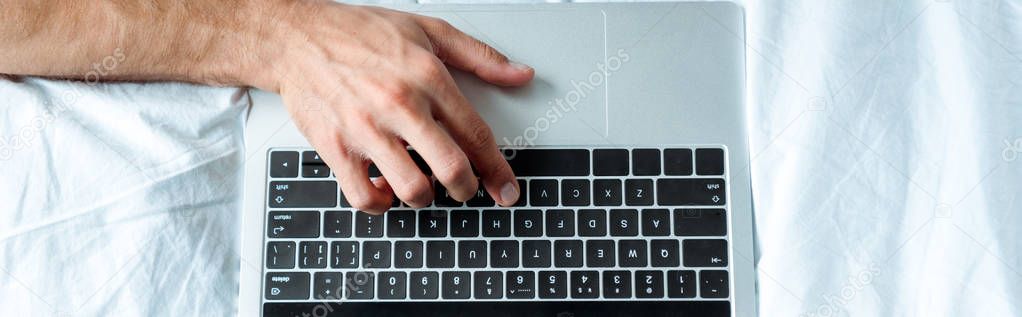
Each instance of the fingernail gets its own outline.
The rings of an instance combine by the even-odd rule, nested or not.
[[[501,200],[506,204],[512,204],[518,201],[519,195],[518,191],[516,188],[514,183],[508,181],[501,189]]]
[[[511,61],[510,63],[509,61],[509,65],[517,70],[522,71],[528,71],[533,69],[529,66],[518,62]]]

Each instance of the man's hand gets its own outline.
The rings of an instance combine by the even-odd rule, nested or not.
[[[82,8],[61,3],[35,8],[23,4],[16,8],[14,22],[0,22],[0,56],[12,62],[0,66],[0,73],[84,78],[90,62],[74,62],[100,59],[104,51],[123,48],[127,60],[105,79],[169,79],[204,83],[248,85],[280,93],[298,127],[334,171],[349,202],[363,211],[379,214],[388,208],[394,195],[413,207],[424,207],[434,198],[430,179],[419,170],[405,150],[408,144],[417,150],[453,198],[462,201],[472,198],[478,187],[477,175],[488,193],[501,205],[511,205],[520,197],[513,173],[499,151],[489,128],[458,89],[444,64],[468,71],[489,82],[506,86],[522,85],[532,79],[533,69],[510,61],[494,49],[464,34],[441,20],[384,9],[314,1],[201,2],[190,6],[178,1],[156,1],[162,5],[148,6],[136,3],[114,1],[108,4]],[[31,26],[52,23],[90,23],[98,24],[90,39],[78,40],[70,26],[42,29]],[[68,7],[70,18],[48,19],[54,14],[36,11]],[[371,183],[367,169],[371,160],[384,176]],[[32,37],[15,31],[18,25],[27,25]],[[56,54],[37,52],[57,48]],[[62,59],[60,51],[76,57]]]

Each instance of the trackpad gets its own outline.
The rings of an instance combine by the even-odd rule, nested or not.
[[[536,76],[532,82],[521,88],[501,88],[487,84],[470,74],[455,72],[454,76],[465,94],[492,127],[499,144],[518,146],[578,144],[601,144],[607,142],[607,103],[608,79],[627,57],[614,52],[606,52],[605,17],[601,10],[583,9],[564,11],[532,11],[525,8],[521,11],[462,11],[422,12],[443,18],[463,31],[495,47],[513,60],[525,63],[535,68]]]

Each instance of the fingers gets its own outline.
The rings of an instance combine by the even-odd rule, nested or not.
[[[394,138],[375,131],[367,131],[364,135],[367,139],[367,149],[372,160],[394,192],[399,198],[413,208],[422,208],[428,205],[433,200],[433,195],[431,183],[410,157],[404,145]]]
[[[335,172],[346,200],[354,207],[365,212],[376,215],[381,214],[387,210],[392,203],[393,195],[385,179],[379,178],[374,182],[370,180],[368,173],[368,162],[356,154],[340,151],[339,159],[334,163],[329,163],[332,167],[336,166]],[[324,151],[320,148],[321,157]]]
[[[487,191],[496,202],[504,206],[509,206],[515,203],[520,195],[518,184],[512,170],[497,146],[492,132],[485,121],[478,114],[456,87],[452,78],[448,77],[436,86],[437,109],[437,115],[444,126],[454,140],[463,151],[478,172]]]
[[[458,30],[443,20],[419,16],[418,20],[433,46],[434,53],[447,64],[462,70],[470,72],[490,83],[506,86],[518,86],[530,81],[534,75],[534,70],[526,65],[509,61],[508,58],[490,46]]]
[[[432,170],[434,175],[445,187],[450,197],[459,201],[465,201],[472,198],[478,188],[478,182],[474,174],[469,160],[451,137],[434,120],[410,120],[407,124],[397,128],[398,132],[419,154]]]

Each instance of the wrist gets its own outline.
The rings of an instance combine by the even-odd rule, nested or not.
[[[218,55],[223,59],[216,63],[226,66],[225,72],[230,80],[238,84],[253,87],[272,92],[280,92],[280,79],[285,75],[284,55],[289,49],[288,39],[286,36],[293,10],[299,5],[300,1],[251,1],[246,7],[243,13],[238,13],[237,18],[242,19],[239,23],[239,29],[228,36],[232,38],[230,43],[221,49],[226,52]],[[216,69],[217,65],[210,68]]]

